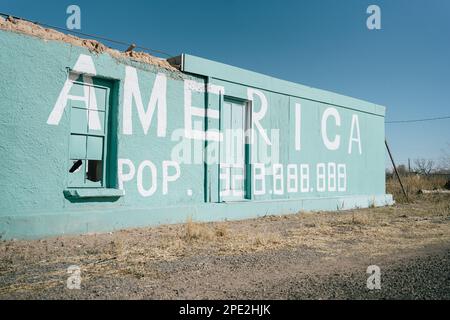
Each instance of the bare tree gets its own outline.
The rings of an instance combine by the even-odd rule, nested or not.
[[[429,175],[433,171],[435,166],[435,162],[433,160],[429,160],[425,159],[421,158],[423,159],[416,159],[414,160],[415,170],[418,173],[425,175]]]
[[[397,171],[399,174],[400,175],[405,175],[409,172],[408,171],[405,165],[403,164],[397,166]]]

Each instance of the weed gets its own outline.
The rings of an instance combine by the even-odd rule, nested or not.
[[[192,216],[189,216],[185,225],[185,240],[189,241],[198,240],[212,240],[214,237],[214,231],[207,225],[208,224],[195,222],[192,220]]]

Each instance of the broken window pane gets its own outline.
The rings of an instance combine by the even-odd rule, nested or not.
[[[68,165],[68,169],[69,173],[68,178],[68,182],[71,187],[82,187],[85,183],[85,170],[84,168],[85,164],[85,160],[83,159],[72,159],[74,160],[69,160]]]
[[[69,171],[70,173],[74,173],[79,171],[81,166],[82,166],[83,162],[82,160],[76,160],[78,161],[73,161],[73,166],[71,167]]]
[[[102,181],[103,171],[102,161],[100,160],[87,160],[87,166],[86,179],[93,182],[98,182]]]

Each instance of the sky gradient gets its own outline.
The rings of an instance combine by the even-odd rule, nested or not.
[[[450,0],[401,0],[379,1],[352,0],[276,1],[199,0],[187,1],[146,1],[130,0],[122,2],[98,1],[49,1],[2,0],[0,7],[1,12],[65,28],[67,16],[66,9],[71,3],[81,6],[82,32],[95,34],[164,51],[172,55],[187,53],[233,65],[279,78],[377,103],[387,107],[387,121],[450,116]],[[402,124],[386,124],[386,135],[397,163],[406,163],[408,158],[424,158],[438,160],[450,147],[450,119],[437,121]],[[381,8],[381,30],[368,30],[366,26],[367,6],[375,4]]]

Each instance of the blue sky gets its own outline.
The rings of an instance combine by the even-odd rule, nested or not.
[[[66,8],[71,4],[80,5],[82,13],[82,31],[165,51],[171,54],[189,53],[306,85],[328,90],[381,104],[387,106],[387,120],[401,120],[450,115],[450,0],[397,0],[381,1],[349,0],[273,1],[241,0],[141,1],[136,0],[120,1],[64,1],[43,0],[34,2],[21,0],[1,0],[0,11],[56,26],[65,27],[67,17]],[[407,124],[386,124],[386,133],[397,162],[406,163],[408,158],[422,158],[437,159],[443,154],[442,150],[450,150],[450,120]],[[367,8],[371,4],[377,4],[381,9],[382,30],[368,30],[366,26]]]

